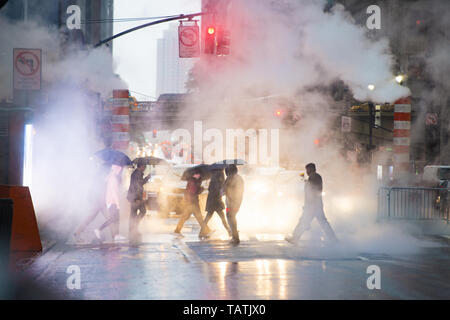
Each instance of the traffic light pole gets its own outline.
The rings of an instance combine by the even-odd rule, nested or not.
[[[159,20],[148,23],[129,29],[101,41],[94,46],[94,48],[96,48],[104,44],[124,35],[143,28],[159,24],[176,20],[189,19],[189,20],[195,17],[205,15],[209,13],[198,12],[200,13],[196,13],[187,15],[182,14],[174,17]]]
[[[372,102],[370,102],[368,103],[369,113],[369,149],[371,154],[372,152],[372,148],[373,144],[372,142],[373,136],[374,118],[374,106]]]

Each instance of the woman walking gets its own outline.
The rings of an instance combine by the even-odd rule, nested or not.
[[[231,230],[228,224],[225,216],[224,211],[225,206],[223,201],[221,192],[225,179],[224,175],[223,170],[214,170],[209,184],[208,191],[208,195],[206,204],[206,208],[207,214],[204,221],[206,227],[208,223],[212,217],[215,211],[218,214],[224,226],[227,231],[229,236],[232,236]]]

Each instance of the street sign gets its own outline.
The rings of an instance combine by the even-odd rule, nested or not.
[[[426,116],[425,121],[426,125],[437,125],[438,119],[438,117],[436,113],[427,113]]]
[[[181,22],[178,28],[179,44],[179,58],[189,58],[200,57],[199,31],[199,27],[197,25],[189,26],[184,26]]]
[[[14,90],[41,90],[41,49],[29,49],[13,48],[13,74]]]
[[[342,116],[341,123],[341,131],[344,132],[351,132],[351,118],[346,116]]]
[[[375,126],[381,126],[381,107],[380,105],[376,105],[375,108]]]

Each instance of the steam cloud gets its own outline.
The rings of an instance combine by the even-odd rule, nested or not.
[[[193,95],[183,115],[189,128],[194,120],[203,120],[204,128],[276,128],[282,125],[269,111],[281,101],[259,99],[265,96],[282,97],[284,103],[301,115],[301,119],[281,135],[281,157],[297,163],[315,162],[324,179],[326,195],[342,195],[342,189],[357,197],[356,204],[349,212],[338,207],[331,209],[332,203],[325,198],[325,209],[331,223],[347,244],[358,239],[372,249],[371,239],[379,237],[386,239],[397,232],[374,225],[375,205],[366,199],[374,199],[376,186],[365,177],[365,171],[341,155],[340,146],[331,142],[322,148],[316,148],[312,141],[328,131],[336,115],[331,112],[335,102],[320,89],[340,79],[349,87],[356,99],[385,103],[409,95],[409,90],[393,81],[392,66],[393,60],[387,39],[376,41],[368,39],[363,28],[355,25],[349,15],[341,5],[336,5],[330,13],[323,12],[324,2],[307,0],[297,1],[246,0],[233,2],[229,19],[232,55],[219,58],[214,64],[204,59],[193,70],[198,86],[192,89]],[[59,31],[42,27],[36,22],[13,24],[0,17],[0,40],[2,44],[0,59],[0,98],[11,97],[11,73],[12,49],[16,47],[43,48],[43,83],[55,97],[37,124],[34,171],[32,194],[41,221],[48,219],[49,225],[60,232],[73,231],[75,223],[80,221],[89,212],[87,180],[92,171],[88,157],[101,147],[101,143],[93,140],[94,130],[90,124],[91,116],[84,106],[85,100],[74,87],[85,88],[99,92],[105,97],[115,88],[126,88],[125,84],[109,70],[112,60],[108,52],[98,49],[75,53],[62,57],[58,43]],[[294,194],[282,207],[272,208],[271,212],[261,210],[266,204],[251,202],[251,189],[247,188],[244,203],[238,218],[240,231],[252,234],[263,232],[291,232],[300,214],[302,187],[298,186],[298,198]],[[436,51],[435,62],[441,61],[446,48]],[[216,216],[211,223],[222,229]],[[368,84],[374,84],[377,90],[371,91],[367,89]],[[381,248],[386,250],[391,244],[382,243]],[[361,235],[363,229],[373,231]],[[444,70],[434,67],[437,72]]]
[[[33,182],[30,188],[42,232],[49,229],[56,235],[67,236],[68,232],[72,231],[80,220],[90,213],[89,193],[95,182],[94,178],[95,168],[93,161],[88,160],[94,152],[104,147],[101,141],[97,141],[94,117],[96,111],[92,99],[87,96],[86,92],[98,92],[103,99],[107,99],[114,88],[126,88],[127,86],[113,71],[113,62],[111,54],[104,48],[85,50],[74,50],[63,53],[60,44],[61,33],[55,28],[45,27],[37,21],[19,22],[13,23],[0,15],[0,40],[2,44],[0,51],[0,100],[10,100],[12,96],[12,72],[13,48],[42,48],[42,73],[41,94],[30,93],[30,101],[35,107],[33,124],[35,129],[33,163]]]

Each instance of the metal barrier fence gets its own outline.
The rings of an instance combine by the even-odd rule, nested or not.
[[[441,188],[400,187],[380,187],[378,193],[378,218],[399,219],[426,220],[449,220],[450,190]]]

